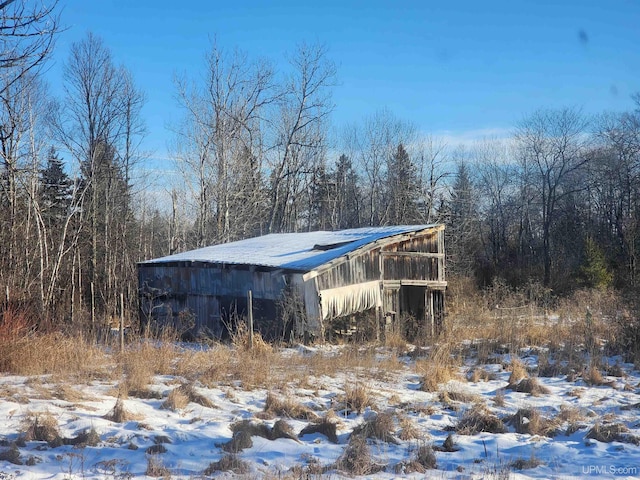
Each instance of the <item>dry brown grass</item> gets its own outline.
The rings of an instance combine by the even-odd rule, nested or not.
[[[384,339],[384,345],[388,348],[398,353],[406,352],[408,349],[408,344],[406,340],[402,334],[398,329],[392,329],[389,331],[385,332]]]
[[[58,423],[55,417],[48,412],[38,413],[28,412],[22,422],[20,437],[23,441],[40,441],[47,442],[51,447],[55,447],[63,445],[64,441],[60,434],[58,427]]]
[[[509,418],[508,423],[514,427],[517,433],[552,437],[556,435],[558,426],[558,422],[555,421],[543,416],[537,408],[520,408],[514,415]]]
[[[606,380],[600,371],[595,365],[591,365],[591,366],[585,369],[582,375],[582,377],[586,384],[592,386],[615,386],[615,381],[610,381]]]
[[[374,462],[371,456],[370,450],[364,437],[357,435],[352,435],[347,446],[342,454],[335,464],[335,468],[353,475],[367,475],[374,474],[380,471],[384,470],[385,466]]]
[[[196,350],[188,349],[180,353],[175,360],[175,374],[193,382],[197,380],[204,385],[210,386],[227,383],[231,380],[229,365],[231,365],[234,353],[233,349],[228,346],[221,344],[216,344],[204,350]]]
[[[467,373],[466,377],[468,381],[476,383],[481,381],[484,382],[494,380],[498,377],[493,373],[484,368],[478,367],[472,367]]]
[[[162,405],[162,408],[173,410],[173,411],[182,410],[188,406],[188,404],[192,402],[208,408],[215,408],[215,404],[206,397],[198,392],[192,383],[183,383],[171,391]]]
[[[371,392],[370,389],[360,382],[356,382],[353,384],[345,384],[343,401],[346,409],[350,411],[354,411],[358,413],[362,413],[366,407],[375,407],[375,401]]]
[[[123,398],[118,397],[115,404],[113,408],[109,413],[104,416],[105,419],[118,423],[122,423],[133,420],[138,420],[141,418],[137,415],[135,415],[125,409]]]
[[[508,381],[510,385],[517,384],[521,380],[528,377],[528,372],[523,362],[517,357],[513,357],[511,360],[509,368],[510,368],[511,373]]]
[[[161,456],[157,454],[152,454],[147,456],[147,468],[145,474],[151,477],[162,477],[166,479],[171,478],[171,472],[168,467],[166,467],[163,460]]]
[[[455,379],[459,379],[458,366],[458,362],[453,356],[452,345],[447,343],[441,343],[433,347],[428,358],[415,361],[415,367],[417,372],[422,378],[421,390],[430,392],[437,391],[440,385]]]
[[[420,431],[417,427],[414,421],[409,417],[405,415],[399,415],[398,417],[400,429],[399,438],[404,441],[417,439],[421,437],[422,435]]]
[[[306,435],[313,435],[315,432],[325,436],[332,443],[338,443],[338,436],[337,431],[338,427],[338,423],[334,416],[327,414],[319,421],[311,423],[302,429],[298,435],[298,437],[302,437]]]
[[[431,445],[426,444],[422,444],[418,446],[410,460],[401,462],[394,467],[395,473],[400,474],[404,474],[419,473],[424,474],[428,470],[437,468],[437,463],[435,453]]]
[[[144,398],[151,398],[158,397],[155,393],[149,390],[149,386],[153,381],[154,375],[166,375],[174,373],[174,359],[178,357],[179,351],[174,344],[166,342],[156,342],[141,340],[136,343],[128,346],[126,350],[118,355],[119,364],[125,376],[125,380],[122,386],[129,395]]]
[[[179,387],[176,387],[169,393],[165,401],[162,403],[161,408],[170,410],[175,411],[183,410],[189,405],[190,399],[188,395],[184,390]]]
[[[278,419],[275,423],[270,432],[269,439],[274,440],[282,438],[293,440],[298,442],[297,436],[295,434],[292,426],[282,419]]]
[[[484,405],[477,404],[465,411],[455,428],[456,432],[463,435],[473,435],[481,432],[496,433],[505,433],[507,430],[502,421],[494,414],[487,409]]]
[[[290,396],[283,398],[278,396],[272,392],[268,392],[265,402],[264,412],[274,416],[282,416],[290,418],[315,421],[319,419],[319,416],[309,408],[297,402]]]
[[[73,386],[64,383],[53,386],[52,391],[53,396],[57,399],[72,403],[80,402],[86,400],[87,397],[79,390]]]
[[[0,343],[0,365],[2,365],[2,371],[13,374],[29,376],[50,374],[65,379],[73,379],[77,381],[89,381],[95,378],[108,378],[112,369],[108,355],[99,347],[81,337],[68,337],[58,333],[54,334],[31,335],[9,343]]]
[[[539,396],[544,395],[550,393],[550,390],[546,387],[540,384],[537,378],[524,378],[515,384],[510,384],[506,387],[517,392],[530,394],[533,396]]]
[[[441,402],[446,405],[450,405],[452,402],[467,403],[478,403],[482,401],[482,395],[476,394],[447,389],[440,392],[439,393],[438,397]]]
[[[615,347],[620,345],[621,330],[615,325],[612,329],[612,320],[618,318],[619,314],[629,310],[620,296],[611,291],[605,292],[594,290],[579,291],[567,298],[554,298],[550,293],[539,285],[531,284],[520,290],[515,291],[498,282],[484,291],[477,290],[471,279],[450,279],[447,301],[448,314],[444,337],[454,343],[470,339],[477,347],[478,361],[482,362],[491,357],[498,347],[504,346],[506,351],[516,352],[523,347],[547,347],[552,352],[559,355],[557,359],[566,361],[573,366],[584,362],[585,353],[599,355],[603,345]]]
[[[520,458],[513,461],[509,464],[513,469],[518,470],[532,469],[544,464],[540,459],[536,458],[534,454],[532,453],[529,459],[524,458]]]
[[[219,461],[210,463],[206,470],[202,473],[206,476],[211,476],[218,472],[232,472],[235,474],[240,475],[248,473],[250,469],[248,463],[239,458],[234,454],[225,454]]]
[[[259,357],[264,356],[268,356],[273,353],[273,347],[263,339],[260,333],[256,332],[255,331],[251,337],[248,325],[243,321],[236,323],[236,327],[231,334],[231,343],[237,350]]]
[[[593,439],[602,442],[609,443],[615,441],[628,441],[626,434],[630,431],[625,425],[618,423],[610,423],[606,424],[598,422],[586,433],[586,438]]]
[[[383,412],[378,414],[373,415],[368,419],[353,430],[352,435],[381,440],[388,443],[397,444],[399,443],[393,434],[395,430],[395,416],[389,412]]]

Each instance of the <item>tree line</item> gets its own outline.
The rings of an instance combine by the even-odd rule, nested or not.
[[[70,47],[63,71],[64,96],[55,99],[48,93],[42,66],[51,53],[60,24],[55,5],[29,8],[30,2],[17,0],[1,3],[4,49],[0,59],[0,281],[5,305],[16,303],[34,313],[42,324],[97,328],[107,317],[120,315],[122,295],[127,313],[135,317],[137,301],[136,262],[193,248],[270,233],[339,229],[396,224],[446,223],[448,276],[474,277],[481,287],[500,281],[517,288],[535,282],[562,293],[581,287],[636,289],[640,240],[640,95],[631,99],[628,112],[587,116],[576,108],[542,109],[524,116],[507,138],[482,140],[462,147],[420,132],[417,126],[382,108],[349,126],[337,127],[331,122],[333,88],[337,85],[337,69],[323,46],[302,44],[287,58],[287,66],[276,68],[269,59],[253,59],[241,51],[226,49],[213,41],[197,74],[175,79],[175,93],[183,117],[171,128],[169,153],[175,164],[158,189],[144,178],[149,159],[140,148],[146,131],[142,111],[146,97],[127,68],[117,64],[105,43],[91,32]],[[29,30],[22,35],[15,28],[26,25]]]

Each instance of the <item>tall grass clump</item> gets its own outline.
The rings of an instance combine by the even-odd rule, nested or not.
[[[174,373],[174,361],[180,351],[173,342],[163,341],[155,341],[142,339],[137,342],[128,346],[123,352],[118,355],[118,359],[124,378],[121,390],[128,395],[144,397],[154,396],[149,387],[155,375],[164,375]]]
[[[422,380],[421,389],[424,391],[433,392],[438,390],[440,385],[447,382],[458,378],[458,362],[453,353],[451,343],[441,342],[432,347],[429,356],[425,359],[417,360],[415,367]]]

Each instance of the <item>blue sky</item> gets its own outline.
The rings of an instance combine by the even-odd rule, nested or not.
[[[332,94],[336,106],[332,120],[336,127],[358,121],[385,106],[401,119],[412,121],[425,133],[458,137],[472,137],[507,131],[526,115],[539,108],[582,107],[586,114],[631,109],[630,94],[640,91],[640,4],[639,0],[525,1],[335,1],[311,2],[297,1],[113,0],[62,0],[62,21],[68,28],[58,40],[54,62],[47,75],[55,93],[60,80],[62,63],[66,60],[70,45],[90,31],[102,38],[117,63],[127,66],[148,99],[144,112],[149,132],[144,148],[154,152],[154,157],[163,157],[173,134],[165,127],[179,119],[173,82],[174,74],[198,75],[202,69],[204,55],[214,35],[223,49],[241,48],[252,58],[268,57],[278,66],[300,42],[325,44],[338,69],[338,83]]]

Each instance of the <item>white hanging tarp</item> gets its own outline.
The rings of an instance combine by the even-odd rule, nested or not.
[[[382,298],[380,285],[379,281],[368,282],[330,289],[320,291],[321,308],[323,320],[326,320],[355,313],[382,306]]]

